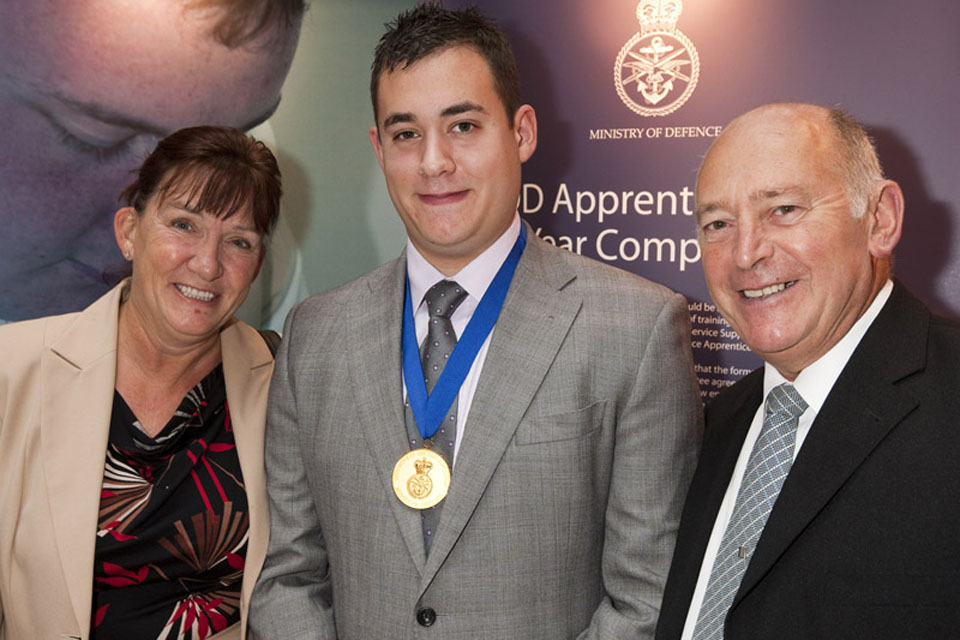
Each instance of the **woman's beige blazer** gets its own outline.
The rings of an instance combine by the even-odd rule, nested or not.
[[[115,383],[118,319],[118,309],[124,284],[119,285],[82,312],[0,326],[0,640],[88,638],[91,615],[95,535]],[[268,522],[263,463],[263,439],[267,393],[274,360],[258,331],[236,320],[221,331],[223,367],[240,462],[248,494],[251,524],[242,601],[244,619],[250,592],[261,567],[267,543]],[[219,640],[241,637],[239,624],[215,636]]]

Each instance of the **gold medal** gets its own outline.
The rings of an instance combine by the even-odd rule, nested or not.
[[[451,480],[450,468],[442,456],[429,449],[421,448],[409,452],[400,458],[393,469],[392,480],[393,488],[398,498],[406,505],[415,509],[426,509],[438,504],[447,494]]]

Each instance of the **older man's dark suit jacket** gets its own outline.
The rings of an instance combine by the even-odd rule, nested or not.
[[[960,403],[960,325],[935,316],[899,283],[840,375],[811,428],[769,518],[726,620],[725,639],[895,638],[900,639],[960,637]],[[674,559],[668,579],[656,637],[660,640],[680,638],[710,532],[752,418],[762,399],[762,368],[722,393],[707,409],[707,437],[683,512]]]

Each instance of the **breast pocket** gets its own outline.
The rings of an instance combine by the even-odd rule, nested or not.
[[[602,425],[607,401],[599,401],[586,407],[574,410],[530,417],[525,418],[519,426],[515,435],[515,443],[519,445],[528,445],[562,441],[580,438],[596,432]]]

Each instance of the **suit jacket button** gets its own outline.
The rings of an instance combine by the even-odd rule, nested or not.
[[[433,608],[427,607],[422,607],[416,613],[416,619],[419,624],[424,627],[430,627],[436,622],[436,613]]]

